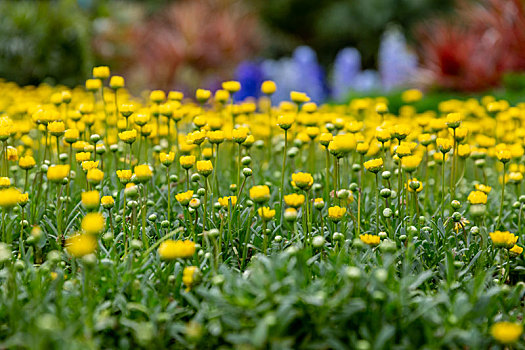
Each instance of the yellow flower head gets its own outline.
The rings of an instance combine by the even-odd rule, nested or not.
[[[160,90],[152,90],[150,94],[150,101],[154,102],[155,103],[159,103],[163,102],[166,98],[164,91]]]
[[[120,140],[128,144],[132,144],[136,140],[137,136],[137,130],[133,129],[134,130],[129,130],[121,132],[118,135]]]
[[[491,326],[490,331],[493,338],[499,342],[505,344],[510,344],[514,343],[518,341],[523,332],[523,327],[521,324],[509,322],[497,322]]]
[[[192,190],[187,191],[182,193],[180,193],[175,196],[177,201],[182,205],[185,206],[187,206],[192,198],[192,197],[194,193]]]
[[[0,207],[7,209],[11,208],[18,204],[20,197],[21,193],[18,189],[12,188],[7,188],[5,189],[1,189],[0,192]]]
[[[505,248],[509,249],[513,247],[517,241],[518,240],[518,236],[516,236],[508,231],[496,231],[489,234],[494,246],[501,248]]]
[[[10,161],[18,161],[18,150],[15,148],[10,146],[8,147],[7,148],[7,160]]]
[[[53,165],[48,168],[47,175],[48,180],[54,182],[58,182],[62,181],[69,175],[69,171],[70,171],[69,165]]]
[[[237,201],[237,197],[235,196],[224,196],[226,197],[218,198],[218,201],[221,206],[226,208],[229,207],[231,201],[231,205],[234,206],[236,205]]]
[[[103,231],[103,230],[105,226],[105,220],[102,214],[97,212],[93,213],[88,213],[83,219],[81,225],[83,231],[87,234],[97,234]]]
[[[300,207],[304,204],[305,199],[305,195],[300,194],[292,193],[294,194],[285,195],[284,198],[284,202],[290,207],[292,207],[296,209]]]
[[[327,132],[328,133],[322,133],[320,136],[319,140],[320,144],[324,146],[324,147],[328,147],[328,146],[333,139],[333,135],[332,134]]]
[[[9,177],[0,177],[0,188],[7,188],[11,186],[11,182]]]
[[[159,154],[159,158],[161,163],[166,166],[170,166],[174,160],[175,156],[175,154],[172,150],[168,153],[162,152]]]
[[[193,256],[196,250],[195,243],[189,240],[172,240],[168,239],[161,243],[158,249],[159,256],[164,260],[173,260],[181,258],[189,258]]]
[[[344,207],[334,206],[328,208],[328,216],[331,220],[335,222],[339,222],[345,214],[346,212],[346,208]]]
[[[130,170],[117,170],[116,173],[119,180],[122,184],[127,184],[130,180],[132,176],[132,171]]]
[[[102,86],[102,84],[100,80],[98,79],[87,79],[85,83],[85,86],[86,90],[93,92],[95,92],[99,90]]]
[[[97,246],[97,240],[95,236],[86,234],[78,234],[67,239],[66,244],[66,249],[68,253],[72,256],[76,258],[80,258],[86,255],[91,254],[96,250]]]
[[[293,124],[295,120],[295,118],[293,114],[288,114],[290,113],[286,114],[278,115],[277,124],[281,129],[286,130],[290,128]]]
[[[442,153],[447,153],[452,149],[453,145],[452,141],[450,139],[446,138],[438,138],[436,139],[436,143],[438,150]]]
[[[207,133],[207,137],[210,143],[215,144],[219,144],[223,142],[225,138],[224,133],[222,130],[217,130],[215,131],[208,131]]]
[[[102,206],[106,209],[109,209],[113,207],[115,202],[113,197],[111,196],[104,196],[101,198],[101,202]]]
[[[203,143],[205,141],[206,137],[206,131],[202,130],[203,131],[198,130],[188,134],[186,139],[186,143],[191,144],[199,145]]]
[[[78,162],[82,162],[89,161],[91,158],[91,153],[89,152],[79,152],[75,154],[75,160]]]
[[[476,190],[477,191],[471,191],[467,199],[470,203],[474,205],[479,204],[486,204],[487,202],[487,194],[484,192]]]
[[[264,185],[257,185],[259,186],[254,186],[250,188],[250,197],[254,202],[259,203],[263,203],[267,202],[270,198],[270,190],[268,186]]]
[[[390,141],[391,137],[390,131],[387,129],[377,129],[375,135],[376,138],[379,142],[384,143]]]
[[[104,172],[97,168],[93,168],[89,170],[88,171],[86,177],[89,183],[96,184],[94,183],[99,183],[103,180],[104,174]]]
[[[109,86],[113,89],[117,90],[118,89],[123,88],[125,85],[125,81],[123,77],[121,76],[112,76],[110,80]]]
[[[91,210],[98,208],[100,201],[100,196],[98,191],[95,190],[93,191],[82,192],[81,197],[82,204],[86,209]]]
[[[485,194],[489,194],[491,192],[492,188],[483,184],[477,184],[476,183],[475,188],[477,191],[481,191],[485,193]]]
[[[356,145],[356,139],[354,134],[349,133],[345,134],[336,135],[330,143],[328,149],[333,155],[339,158],[342,157],[350,152],[355,149]]]
[[[139,165],[135,166],[134,170],[134,174],[136,178],[136,181],[140,183],[145,182],[152,178],[153,174],[153,173],[149,165],[145,164],[141,164],[143,165]]]
[[[423,190],[423,184],[415,178],[411,179],[410,178],[407,182],[406,187],[409,192],[415,192],[419,193],[420,192]]]
[[[181,166],[185,169],[190,169],[195,163],[195,156],[191,155],[187,156],[181,156],[179,160]]]
[[[296,186],[300,189],[305,190],[309,190],[311,186],[312,186],[314,181],[312,175],[308,173],[299,172],[297,173],[292,174],[292,180],[295,185]]]
[[[206,177],[210,175],[212,173],[213,169],[213,165],[211,161],[209,160],[203,160],[201,161],[197,161],[196,166],[198,173]]]
[[[65,126],[64,122],[60,121],[54,121],[48,124],[48,130],[52,135],[56,137],[61,136],[64,134],[65,130]]]
[[[31,156],[24,156],[19,158],[19,166],[21,169],[28,170],[33,168],[36,164],[35,159]]]
[[[258,209],[258,213],[262,220],[267,221],[271,220],[275,215],[276,211],[267,207],[262,207]]]
[[[505,163],[509,162],[512,157],[512,154],[510,150],[508,149],[502,149],[498,151],[496,155],[499,161],[503,163]]]
[[[523,248],[523,247],[516,245],[514,245],[510,250],[509,248],[509,252],[513,254],[514,256],[518,256],[522,254],[524,249]]]
[[[460,144],[462,145],[458,145],[458,156],[462,158],[466,158],[470,155],[471,151],[470,145],[466,144]]]
[[[275,82],[271,81],[264,81],[261,86],[261,92],[264,94],[268,95],[272,95],[276,90],[276,86]]]
[[[382,169],[383,165],[383,160],[382,158],[378,158],[376,159],[372,159],[368,161],[364,162],[364,164],[363,164],[366,169],[367,170],[373,173],[377,173],[378,172]]]
[[[402,158],[401,160],[401,164],[403,169],[408,172],[412,172],[417,169],[417,168],[421,162],[422,158],[416,155],[410,155],[412,156],[407,156]]]
[[[241,84],[237,81],[227,81],[222,83],[222,89],[223,89],[231,93],[234,93],[240,90],[241,88]]]
[[[420,90],[414,89],[411,89],[404,91],[401,96],[403,102],[408,103],[413,103],[418,101],[422,99],[423,95],[423,94]]]
[[[306,94],[306,93],[294,91],[291,91],[290,94],[290,100],[297,104],[300,104],[305,103],[310,101],[310,99]]]
[[[359,237],[362,242],[370,246],[375,246],[379,245],[380,241],[380,237],[377,235],[365,234],[361,234]]]
[[[409,126],[402,124],[396,124],[391,131],[391,136],[396,139],[401,140],[405,139],[410,133],[411,130]]]
[[[93,69],[92,73],[94,78],[101,79],[105,79],[109,78],[110,74],[110,70],[108,66],[96,66],[98,67],[93,67]]]
[[[26,205],[29,199],[29,197],[28,193],[20,193],[19,197],[18,198],[18,204],[23,207],[24,206]]]
[[[80,138],[80,134],[78,129],[67,129],[66,131],[65,129],[64,139],[67,143],[72,144],[76,142]]]
[[[199,268],[195,266],[187,266],[183,269],[183,273],[182,282],[187,286],[187,290],[190,290],[194,285],[200,281],[201,277],[201,273]]]
[[[242,128],[234,129],[232,131],[232,138],[234,142],[238,143],[242,143],[245,141],[248,136],[248,129],[244,127],[240,127]]]
[[[203,89],[197,89],[196,92],[196,98],[199,103],[205,103],[211,96],[211,91]]]
[[[458,128],[461,123],[462,117],[460,113],[449,113],[446,117],[446,123],[448,127],[454,129]]]
[[[405,144],[400,144],[402,145],[397,146],[395,150],[396,155],[401,158],[411,155],[411,153],[412,153],[410,148],[409,145]]]

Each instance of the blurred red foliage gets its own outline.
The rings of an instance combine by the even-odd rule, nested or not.
[[[443,88],[464,91],[479,91],[499,84],[503,73],[508,72],[525,70],[525,11],[523,2],[519,0],[486,0],[479,2],[460,2],[457,9],[457,16],[453,19],[437,19],[422,25],[416,35],[419,41],[419,52],[422,60],[423,76],[427,77],[431,83]]]
[[[137,86],[148,86],[168,90],[177,88],[179,89],[192,90],[198,87],[204,87],[232,76],[233,71],[239,62],[253,56],[260,48],[260,37],[257,16],[243,5],[242,1],[230,0],[182,0],[170,4],[160,12],[146,18],[134,19],[131,25],[117,35],[107,31],[99,36],[94,46],[100,49],[107,46],[109,40],[116,49],[109,54],[120,61],[121,71],[131,83]]]

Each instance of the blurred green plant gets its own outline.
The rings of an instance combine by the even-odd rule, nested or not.
[[[341,47],[354,46],[362,53],[364,67],[374,67],[381,36],[390,23],[395,23],[401,25],[406,34],[410,34],[411,26],[417,22],[438,12],[450,9],[452,0],[339,0],[251,0],[258,9],[263,20],[274,36],[268,41],[270,53],[277,56],[288,55],[297,44],[306,44],[314,48],[319,54],[320,61],[324,64],[331,62]]]
[[[94,61],[91,53],[90,36],[91,24],[88,13],[82,10],[76,0],[60,0],[56,1],[0,1],[0,77],[22,84],[38,84],[42,82],[71,85],[80,84],[89,74]]]

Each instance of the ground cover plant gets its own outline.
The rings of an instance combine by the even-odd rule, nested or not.
[[[126,91],[123,77],[110,76],[109,67],[96,67],[85,86],[72,89],[44,85],[21,87],[9,82],[0,82],[0,139],[1,143],[0,348],[104,348],[373,349],[523,349],[524,272],[523,239],[523,174],[525,106],[488,96],[479,99],[443,100],[436,110],[417,110],[415,104],[424,98],[418,90],[404,91],[398,112],[390,114],[388,98],[354,98],[346,105],[315,105],[304,92],[291,92],[289,101],[273,107],[269,99],[278,87],[269,80],[261,86],[264,97],[257,101],[234,103],[232,96],[241,88],[238,82],[228,81],[215,93],[199,88],[194,96],[156,90],[136,97]]]

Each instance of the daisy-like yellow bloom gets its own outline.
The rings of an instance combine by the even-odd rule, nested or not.
[[[234,142],[239,143],[243,143],[246,139],[248,136],[248,129],[243,127],[240,128],[232,130],[232,138]]]
[[[188,144],[192,144],[199,145],[203,143],[205,141],[207,133],[203,130],[198,130],[188,134],[186,138],[186,143]]]
[[[274,94],[277,88],[275,82],[271,81],[264,81],[261,86],[261,91],[263,94],[270,95]]]
[[[410,148],[407,144],[402,144],[398,146],[397,146],[395,150],[396,155],[401,158],[411,155],[412,152]]]
[[[103,180],[104,176],[104,172],[97,168],[93,168],[87,171],[86,177],[89,183],[99,183]]]
[[[304,204],[305,199],[305,195],[300,194],[292,193],[294,194],[285,195],[284,197],[284,201],[288,206],[296,209],[300,207]]]
[[[490,329],[490,332],[493,338],[499,342],[505,344],[511,344],[517,342],[520,338],[523,332],[523,326],[517,323],[502,321],[504,322],[498,322],[492,325]]]
[[[278,115],[277,124],[281,129],[285,130],[290,129],[290,128],[293,124],[295,120],[295,118],[293,114],[288,114],[290,113],[286,114]]]
[[[169,153],[161,152],[159,155],[159,159],[162,164],[166,166],[170,166],[174,160],[175,156],[175,154],[173,151],[167,152]]]
[[[377,235],[365,234],[361,234],[359,237],[362,242],[370,246],[375,246],[379,245],[380,241],[380,237]]]
[[[515,244],[509,251],[510,252],[516,256],[521,255],[523,252],[524,248]]]
[[[254,202],[259,203],[263,203],[267,202],[270,198],[270,190],[268,186],[264,185],[257,185],[259,186],[255,186],[251,187],[249,193],[250,193],[250,197]]]
[[[20,193],[19,197],[18,198],[18,204],[23,207],[24,206],[28,203],[29,199],[29,194],[27,193]]]
[[[92,169],[98,168],[99,162],[100,161],[83,161],[82,164],[82,169],[87,172],[88,171]]]
[[[240,90],[241,88],[241,84],[237,81],[227,81],[222,83],[222,89],[223,89],[231,93],[234,93]]]
[[[11,182],[9,178],[10,177],[0,177],[0,188],[7,188],[11,186]]]
[[[300,172],[292,174],[292,180],[295,185],[296,186],[300,189],[305,190],[309,190],[311,186],[312,186],[314,181],[312,175],[309,173]]]
[[[208,131],[207,133],[207,137],[210,143],[215,144],[219,144],[223,142],[225,138],[224,133],[222,130],[216,130],[214,131]]]
[[[180,164],[184,169],[188,169],[192,168],[195,163],[196,158],[192,155],[188,155],[190,156],[181,156],[179,159]]]
[[[369,144],[364,142],[359,142],[358,144],[357,142],[356,149],[357,153],[361,154],[363,155],[367,153],[369,149]]]
[[[297,104],[300,104],[305,103],[310,101],[310,99],[307,95],[306,93],[294,91],[291,91],[290,94],[290,100]]]
[[[405,139],[409,135],[411,130],[409,126],[402,124],[396,124],[391,131],[391,136],[396,139],[401,140]]]
[[[129,130],[118,133],[119,139],[124,142],[128,144],[132,144],[136,140],[137,136],[137,130],[133,129],[134,130]]]
[[[75,155],[75,159],[76,161],[81,163],[82,162],[89,161],[91,158],[91,153],[89,152],[77,152]]]
[[[32,169],[36,164],[35,159],[31,156],[30,155],[21,157],[20,158],[18,162],[20,168],[26,170]]]
[[[134,170],[134,174],[137,182],[145,182],[152,178],[153,174],[153,173],[149,165],[145,164],[141,164],[143,165],[139,165],[135,166]]]
[[[94,235],[84,234],[79,234],[66,239],[66,249],[68,253],[72,256],[76,258],[80,258],[89,254],[94,253],[97,247],[97,240]]]
[[[217,102],[221,104],[225,104],[229,99],[230,98],[230,94],[228,91],[221,89],[220,89],[215,92],[214,99]]]
[[[164,91],[160,90],[154,90],[150,92],[150,101],[154,102],[155,103],[159,103],[163,102],[166,98]]]
[[[101,79],[105,79],[109,78],[110,74],[110,70],[108,66],[96,66],[98,67],[93,67],[92,73],[94,78]]]
[[[509,249],[513,247],[517,241],[519,237],[513,234],[508,231],[496,231],[489,234],[492,241],[495,246],[501,248],[505,248]]]
[[[344,207],[334,206],[328,208],[328,216],[330,219],[331,220],[335,222],[339,222],[345,214],[346,212],[346,208]]]
[[[21,192],[17,189],[10,187],[11,188],[1,189],[0,192],[0,207],[7,209],[11,208],[18,204],[18,202],[20,198]]]
[[[198,89],[196,90],[196,94],[195,96],[198,102],[201,103],[205,103],[211,96],[211,91],[203,89]]]
[[[412,156],[407,156],[402,158],[401,161],[401,165],[404,171],[411,172],[415,171],[421,162],[421,157],[417,155],[410,155]]]
[[[218,198],[218,201],[221,206],[226,208],[229,207],[231,201],[231,205],[234,206],[236,205],[237,201],[237,196],[226,196],[224,197]]]
[[[64,134],[65,130],[65,126],[64,122],[60,121],[54,121],[48,124],[48,130],[53,136],[58,137],[56,136],[61,136]]]
[[[122,88],[125,86],[125,81],[123,77],[121,76],[116,76],[116,75],[111,77],[109,84],[110,87],[115,90]]]
[[[9,146],[7,149],[7,157],[8,161],[18,161],[18,151],[16,148]]]
[[[467,144],[460,144],[462,145],[458,145],[458,150],[457,148],[458,156],[462,158],[467,158],[471,153],[471,149],[469,145]]]
[[[367,170],[373,173],[377,173],[378,172],[382,169],[383,165],[383,160],[382,158],[378,158],[376,159],[372,159],[363,163],[363,164],[366,169]]]
[[[85,83],[85,86],[86,90],[93,92],[95,92],[99,90],[102,86],[102,84],[100,80],[98,79],[87,79]]]
[[[523,179],[523,174],[520,172],[510,172],[508,175],[508,181],[512,182],[513,183],[520,183]]]
[[[331,153],[337,157],[341,157],[347,154],[355,149],[357,143],[354,134],[349,133],[347,134],[342,134],[334,136],[328,147],[328,149]]]
[[[268,208],[270,207],[262,207],[258,209],[258,213],[262,220],[267,221],[271,220],[275,215],[276,211],[273,209]]]
[[[9,117],[5,116],[1,117],[0,118],[0,141],[4,141],[8,139],[15,130],[14,127],[13,121]]]
[[[193,256],[196,250],[195,243],[189,240],[172,240],[168,239],[161,243],[158,249],[159,256],[164,260],[173,260],[183,258],[188,258]]]
[[[450,139],[446,138],[438,138],[436,139],[436,143],[438,150],[442,153],[447,153],[451,150],[453,146],[453,142]]]
[[[116,173],[119,180],[122,184],[127,184],[130,180],[132,176],[132,171],[130,170],[117,170]]]
[[[206,177],[210,175],[212,173],[213,169],[213,165],[211,161],[209,160],[203,160],[201,161],[197,161],[196,166],[198,173]]]
[[[328,146],[333,139],[333,135],[331,133],[325,132],[327,133],[322,133],[319,138],[319,143],[325,147],[329,147]]]
[[[81,196],[81,200],[82,204],[86,209],[90,210],[94,210],[98,208],[100,201],[100,195],[98,191],[95,190],[93,191],[82,192]]]
[[[104,196],[101,198],[101,202],[102,206],[106,209],[109,209],[113,207],[115,202],[113,197],[111,196]]]
[[[461,123],[462,117],[460,113],[449,113],[446,117],[446,123],[448,127],[454,129],[458,128]]]
[[[501,149],[503,150],[499,150],[496,154],[497,158],[500,162],[505,163],[509,162],[512,157],[512,153],[507,149]]]
[[[177,194],[176,195],[175,197],[176,199],[181,205],[186,206],[188,205],[194,193],[192,190],[191,190]]]
[[[471,191],[467,199],[470,203],[474,205],[479,204],[486,204],[487,202],[487,194],[484,192],[476,190],[477,191]]]
[[[423,94],[420,90],[414,89],[411,89],[404,91],[401,96],[402,101],[406,103],[413,103],[418,101],[422,99],[423,98]]]
[[[477,191],[481,191],[485,193],[485,194],[489,194],[491,192],[492,188],[492,187],[484,185],[485,184],[477,184],[476,183],[475,188]]]
[[[48,168],[47,175],[48,180],[52,182],[59,182],[64,180],[69,174],[70,169],[69,165],[53,165]]]
[[[66,129],[64,135],[64,139],[67,143],[72,144],[78,141],[80,137],[80,134],[78,129]]]
[[[98,234],[103,231],[103,230],[105,226],[105,220],[102,214],[97,212],[93,213],[88,213],[83,219],[81,225],[83,231],[87,234]]]
[[[186,266],[183,270],[182,282],[187,286],[187,290],[191,289],[196,283],[198,283],[201,277],[200,269],[198,267],[194,266]]]

